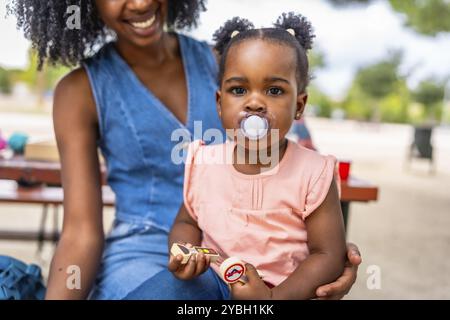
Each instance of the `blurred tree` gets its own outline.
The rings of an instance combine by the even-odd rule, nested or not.
[[[421,82],[418,86],[413,92],[413,99],[417,102],[421,104],[425,109],[425,115],[427,116],[427,120],[432,121],[440,121],[442,116],[442,106],[444,98],[445,92],[445,84],[432,78],[430,78]]]
[[[371,97],[375,99],[379,99],[383,98],[393,91],[399,79],[398,70],[402,58],[402,53],[398,51],[393,53],[385,60],[369,66],[359,69],[356,74],[355,80],[363,91]]]
[[[317,116],[324,117],[330,117],[333,109],[333,102],[324,92],[319,89],[316,85],[313,84],[309,86],[308,91],[308,103],[309,105],[317,107]]]
[[[10,94],[11,92],[11,76],[9,71],[0,67],[0,93],[6,94]]]
[[[387,0],[395,11],[404,15],[405,17],[405,24],[413,29],[417,32],[423,34],[433,36],[440,32],[450,32],[450,0]],[[375,0],[327,0],[338,6],[344,6],[352,4],[368,4]]]
[[[373,111],[371,107],[373,103],[372,99],[361,89],[359,85],[354,81],[346,97],[342,103],[342,108],[345,110],[347,117],[353,119],[361,121],[367,121],[371,119]]]
[[[321,117],[330,117],[333,107],[333,103],[331,99],[321,90],[314,84],[314,80],[308,88],[308,104],[312,106],[317,107],[317,115]],[[315,78],[314,73],[318,70],[326,67],[326,60],[325,55],[323,52],[316,50],[309,52],[308,57],[310,68],[310,73],[312,76],[312,81]]]
[[[379,104],[380,107],[381,121],[386,122],[405,123],[410,121],[409,117],[410,95],[410,91],[405,80],[404,79],[400,79],[397,84],[395,90],[382,99]]]
[[[57,81],[64,75],[68,73],[70,69],[66,67],[60,66],[54,66],[44,65],[41,71],[37,71],[38,62],[37,55],[33,50],[29,50],[29,63],[27,68],[19,71],[15,71],[14,81],[25,82],[33,92],[37,94],[38,98],[38,106],[42,106],[46,93],[53,90]]]
[[[358,87],[363,95],[366,96],[366,102],[369,104],[365,107],[370,109],[371,120],[379,121],[382,120],[379,103],[389,95],[397,91],[399,83],[403,80],[398,71],[403,55],[401,51],[394,51],[384,60],[374,64],[361,68],[358,70],[354,79],[354,86]]]
[[[325,55],[323,52],[316,49],[317,50],[310,51],[308,54],[308,58],[310,70],[310,73],[314,73],[315,70],[321,69],[326,67]]]
[[[32,50],[30,50],[29,55],[29,63],[27,68],[16,73],[16,80],[24,82],[34,91],[38,90],[45,91],[52,90],[59,79],[70,71],[70,69],[66,67],[47,65],[44,66],[42,71],[37,71],[38,62],[36,53]]]
[[[395,11],[405,14],[406,18],[406,25],[413,28],[416,31],[420,33],[433,36],[440,32],[450,32],[450,0],[407,0],[409,1],[401,0],[390,0],[391,5]]]

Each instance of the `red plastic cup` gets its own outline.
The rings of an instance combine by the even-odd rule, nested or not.
[[[350,172],[351,161],[345,161],[341,160],[340,162],[339,160],[339,171],[340,179],[343,181],[347,181],[349,176]]]

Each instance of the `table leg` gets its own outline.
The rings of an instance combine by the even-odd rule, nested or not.
[[[45,238],[45,225],[47,220],[48,210],[48,204],[44,204],[43,207],[43,209],[41,217],[40,225],[38,233],[38,250],[37,248],[38,253],[41,253],[42,251],[43,246]]]
[[[344,225],[346,231],[347,229],[348,219],[350,206],[350,202],[345,201],[341,201],[341,207],[343,215]]]
[[[56,246],[59,239],[59,207],[58,205],[54,205],[54,210],[53,229],[53,244]]]

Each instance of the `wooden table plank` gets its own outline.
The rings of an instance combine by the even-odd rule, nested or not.
[[[0,179],[17,180],[24,179],[29,182],[35,183],[40,182],[52,185],[61,185],[60,170],[61,170],[60,163],[54,162],[32,161],[25,160],[21,157],[14,157],[13,159],[7,160],[0,158]],[[364,180],[354,177],[350,177],[348,181],[341,181],[341,201],[346,202],[350,202],[354,201],[363,202],[376,201],[378,198],[378,187]],[[106,168],[102,167],[103,184],[107,185],[106,174]]]
[[[43,186],[26,188],[22,187],[19,187],[15,181],[4,180],[0,180],[0,202],[9,203],[36,204],[40,204],[63,205],[63,191],[61,187],[49,187]],[[115,200],[114,194],[108,186],[102,186],[103,205],[108,206],[114,206]]]
[[[364,180],[354,177],[349,177],[348,181],[341,181],[341,201],[345,201],[348,202],[352,201],[365,202],[374,201],[378,200],[378,187]]]
[[[50,185],[61,185],[61,166],[59,162],[32,161],[26,160],[21,156],[16,156],[10,159],[2,159],[0,156],[0,179],[5,180],[25,181],[32,184],[35,183],[44,183]],[[106,169],[104,164],[101,169],[102,173],[102,182],[105,186],[107,184],[106,173]]]

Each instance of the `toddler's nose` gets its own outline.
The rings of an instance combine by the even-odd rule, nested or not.
[[[249,113],[265,113],[267,109],[266,108],[264,105],[260,104],[247,104],[245,107],[245,111]]]

